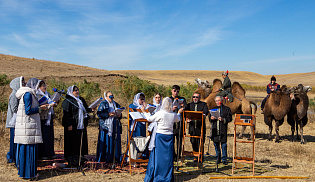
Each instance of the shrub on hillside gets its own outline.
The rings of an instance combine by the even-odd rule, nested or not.
[[[7,75],[6,74],[2,74],[1,76],[0,74],[0,86],[3,86],[8,84],[12,81],[8,79],[7,80]]]

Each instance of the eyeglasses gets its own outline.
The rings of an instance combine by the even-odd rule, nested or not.
[[[141,99],[139,100],[144,100],[145,102],[145,99]]]
[[[177,90],[173,90],[171,91],[179,93],[181,91]]]
[[[114,99],[114,97],[115,96],[112,95],[108,96],[109,98]]]
[[[193,98],[199,98],[199,96],[193,96]]]
[[[74,92],[79,92],[79,89],[75,89],[75,90],[72,91]]]

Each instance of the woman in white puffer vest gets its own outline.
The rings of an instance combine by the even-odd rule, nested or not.
[[[15,132],[14,143],[18,143],[17,152],[18,157],[17,162],[18,173],[20,177],[25,178],[35,178],[37,171],[37,152],[38,148],[37,144],[42,142],[42,137],[40,119],[39,112],[46,109],[46,105],[39,106],[39,104],[36,96],[36,92],[34,89],[38,81],[36,78],[32,78],[27,82],[26,87],[22,87],[17,91],[16,96],[20,100],[17,113],[15,128]]]

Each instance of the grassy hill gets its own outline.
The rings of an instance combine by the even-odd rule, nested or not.
[[[1,65],[0,74],[6,74],[10,78],[18,77],[22,75],[27,79],[34,77],[41,79],[45,79],[51,77],[60,78],[66,81],[76,81],[83,78],[98,82],[103,82],[107,80],[106,75],[113,74],[119,74],[126,75],[126,74],[138,76],[140,78],[148,80],[158,84],[170,85],[177,84],[184,84],[188,82],[193,83],[195,78],[199,78],[203,80],[209,80],[211,83],[213,79],[218,78],[222,79],[221,75],[222,71],[202,70],[158,70],[154,71],[146,70],[116,70],[110,71],[71,64],[42,60],[32,59],[0,54],[0,61]],[[245,71],[229,71],[230,78],[232,82],[237,81],[243,84],[248,84],[258,86],[263,86],[267,85],[272,75],[262,75],[257,73]],[[275,74],[278,83],[282,85],[296,85],[300,83],[313,86],[315,85],[315,72],[311,72],[309,73],[300,73],[279,75]]]

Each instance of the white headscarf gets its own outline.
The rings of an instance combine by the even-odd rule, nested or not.
[[[134,97],[133,101],[133,105],[137,106],[137,109],[139,109],[143,106],[139,104],[139,99],[141,94],[145,95],[143,94],[145,93],[140,92],[142,93],[137,93]]]
[[[116,118],[112,116],[108,116],[110,117],[106,119],[104,123],[108,131],[108,134],[111,138],[113,131],[113,123],[115,119]],[[107,99],[106,94],[106,92],[104,92],[104,97],[106,101],[107,101],[109,105],[109,111],[108,109],[109,114],[110,112],[114,112],[116,108],[116,104],[114,100],[111,102]]]
[[[52,103],[53,102],[49,96],[47,90],[46,90],[44,94],[41,89],[40,90],[39,85],[42,80],[38,80],[38,84],[37,82],[35,89],[36,87],[36,94],[40,95],[44,97],[46,97],[46,98],[48,101],[48,103]],[[46,126],[50,126],[51,124],[51,117],[53,113],[54,115],[54,112],[53,107],[50,107],[49,111],[48,109],[48,117],[45,124]]]
[[[153,113],[155,113],[159,111],[161,107],[162,102],[162,98],[160,94],[157,94],[153,97],[153,105],[157,107],[156,108]],[[160,95],[161,99],[160,98],[160,103],[157,103],[155,99],[155,97],[156,95]]]
[[[36,78],[31,78],[31,80],[30,78],[26,84],[26,86],[35,90],[36,90],[36,86],[38,82],[38,79]]]
[[[77,102],[79,106],[79,110],[78,117],[79,115],[77,129],[83,129],[84,127],[84,118],[87,118],[88,117],[86,111],[86,110],[83,105],[82,101],[79,98],[79,94],[78,97],[76,97],[73,95],[73,91],[74,87],[77,87],[74,85],[69,87],[68,87],[67,91],[67,95],[68,95],[75,99]]]
[[[165,97],[167,98],[164,98],[162,104],[161,109],[167,112],[172,112],[172,105],[173,107],[172,101],[169,97]]]

